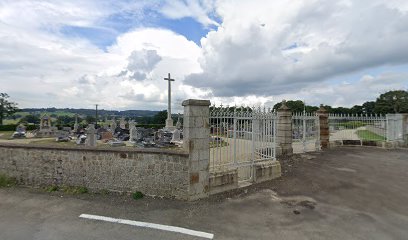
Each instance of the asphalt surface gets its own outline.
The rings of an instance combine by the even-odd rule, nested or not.
[[[284,176],[280,179],[230,193],[214,196],[208,199],[194,202],[184,202],[173,200],[146,198],[135,201],[126,195],[109,195],[97,194],[67,195],[59,192],[47,193],[41,190],[18,187],[0,189],[0,240],[26,239],[53,240],[78,239],[203,239],[181,234],[157,230],[78,218],[80,214],[90,214],[176,226],[215,234],[214,239],[378,239],[408,239],[408,150],[386,150],[375,148],[364,148],[342,147],[320,153],[315,153],[296,157],[282,161]]]

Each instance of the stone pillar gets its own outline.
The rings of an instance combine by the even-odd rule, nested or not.
[[[387,131],[386,135],[388,143],[389,142],[395,142],[398,144],[406,145],[408,142],[408,114],[404,114],[398,113],[396,114],[387,114],[386,117],[387,121],[386,122],[387,126],[386,127]]]
[[[327,110],[322,106],[324,105],[320,105],[320,107],[317,112],[317,116],[319,117],[319,123],[320,141],[320,145],[322,149],[329,148],[329,144],[330,144],[329,140],[330,134],[329,129],[328,114]]]
[[[292,142],[292,114],[291,110],[287,107],[285,99],[283,102],[282,100],[282,105],[277,111],[277,116],[278,118],[276,134],[277,134],[276,140],[277,142],[276,151],[276,156],[288,155],[292,155],[293,153]]]
[[[183,136],[184,134],[183,147],[189,154],[189,200],[194,200],[207,197],[209,196],[209,160],[210,156],[209,139],[210,135],[209,122],[209,112],[210,100],[201,100],[190,99],[183,101],[182,106],[184,106]]]

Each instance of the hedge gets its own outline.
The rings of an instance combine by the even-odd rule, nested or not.
[[[15,131],[18,125],[19,124],[10,124],[6,125],[0,125],[0,131]],[[37,129],[37,126],[35,125],[30,125],[26,126],[26,128],[27,131],[31,131]]]
[[[150,128],[157,129],[164,128],[165,126],[165,124],[138,124],[136,125],[137,127]]]

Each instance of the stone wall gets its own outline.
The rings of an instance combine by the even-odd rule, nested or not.
[[[147,195],[153,195],[187,200],[189,195],[189,155],[183,152],[155,149],[124,150],[116,149],[77,148],[43,147],[23,145],[0,144],[0,173],[6,174],[11,177],[15,177],[21,184],[33,186],[60,185],[77,186],[84,186],[91,190],[105,190],[131,192],[140,191]]]

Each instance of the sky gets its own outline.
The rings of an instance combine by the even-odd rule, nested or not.
[[[261,106],[271,107],[282,100],[302,100],[311,105],[323,104],[348,107],[377,99],[378,95],[390,90],[408,89],[408,0],[273,0],[158,0],[154,1],[134,0],[0,0],[0,92],[7,92],[20,108],[36,107],[93,108],[96,103],[101,109],[120,110],[131,109],[162,110],[167,108],[167,83],[163,79],[169,72],[175,80],[172,84],[172,107],[177,112],[182,111],[181,102],[186,99],[209,99],[214,105]]]

